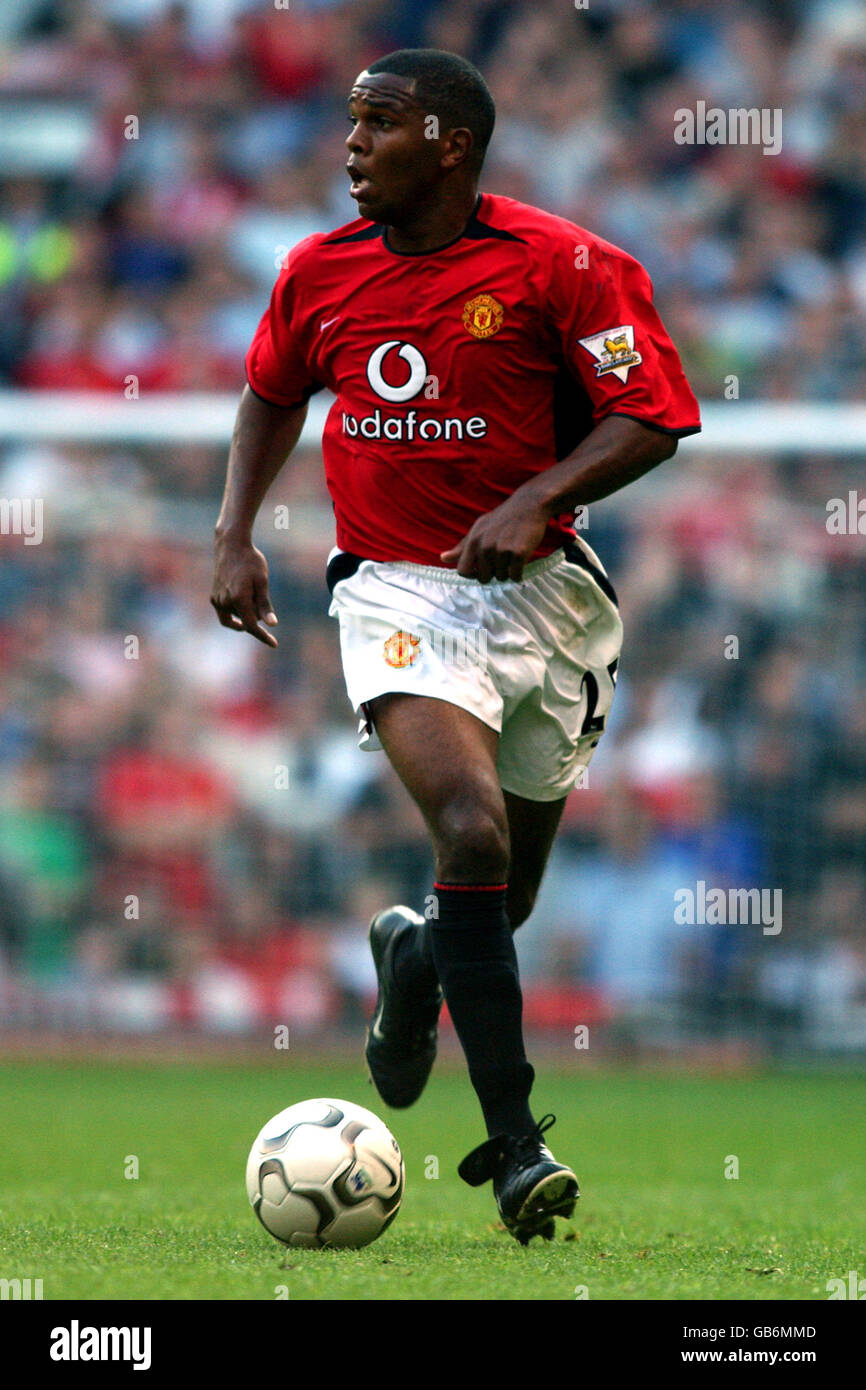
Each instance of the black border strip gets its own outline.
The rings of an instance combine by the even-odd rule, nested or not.
[[[350,577],[356,573],[365,558],[349,552],[340,552],[329,561],[326,571],[326,580],[329,591],[332,595],[335,585],[342,580]]]
[[[603,419],[616,416],[633,420],[649,429],[672,437],[679,438],[698,433],[702,431],[702,424],[678,429],[672,429],[626,412],[620,411],[610,411]]]
[[[270,399],[262,394],[253,387],[247,375],[246,381],[251,392],[258,399],[267,404],[284,409],[298,409],[302,406],[306,405],[311,397],[323,388],[322,383],[315,383],[303,393],[302,397],[295,403],[287,405],[283,402]]]
[[[619,605],[616,591],[605,573],[586,556],[579,544],[571,540],[566,542],[563,548],[567,560],[577,565],[586,571],[595,581],[601,590],[618,609]]]

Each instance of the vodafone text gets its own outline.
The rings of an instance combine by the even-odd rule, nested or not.
[[[487,421],[482,416],[472,416],[467,419],[452,417],[441,419],[434,416],[418,416],[418,411],[410,410],[404,415],[386,415],[383,420],[380,408],[375,408],[371,414],[359,418],[342,411],[343,432],[351,437],[361,436],[366,439],[402,442],[447,440],[480,439],[485,437],[488,427]]]

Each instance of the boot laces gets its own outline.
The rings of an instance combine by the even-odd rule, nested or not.
[[[549,1112],[539,1121],[530,1133],[520,1136],[512,1141],[512,1154],[522,1165],[531,1163],[537,1160],[539,1156],[539,1149],[544,1146],[543,1135],[556,1123],[556,1116]]]

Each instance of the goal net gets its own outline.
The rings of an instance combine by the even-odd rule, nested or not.
[[[211,540],[238,398],[220,395],[141,397],[0,393],[0,759],[0,991],[11,1024],[155,1033],[193,1027],[236,1036],[281,1026],[310,1040],[355,1035],[374,988],[362,930],[371,913],[391,900],[422,907],[433,877],[425,828],[383,757],[358,752],[323,577],[334,521],[322,478],[319,438],[328,401],[314,397],[301,443],[263,505],[255,537],[268,558],[280,645],[275,652],[219,627],[209,604]],[[518,934],[529,1026],[547,1034],[553,1051],[601,1046],[840,1054],[866,1049],[866,705],[864,637],[866,407],[726,401],[704,405],[704,433],[682,442],[674,459],[624,491],[577,514],[578,531],[603,559],[619,594],[626,634],[614,709],[593,763],[570,799],[535,913]]]

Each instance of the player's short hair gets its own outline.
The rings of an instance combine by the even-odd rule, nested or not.
[[[493,131],[495,119],[495,105],[484,78],[475,66],[463,57],[443,50],[419,48],[399,50],[378,59],[367,67],[370,74],[388,73],[415,80],[415,98],[427,111],[438,116],[441,124],[449,128],[466,127],[471,131],[473,138],[472,164],[476,172],[480,170]]]

